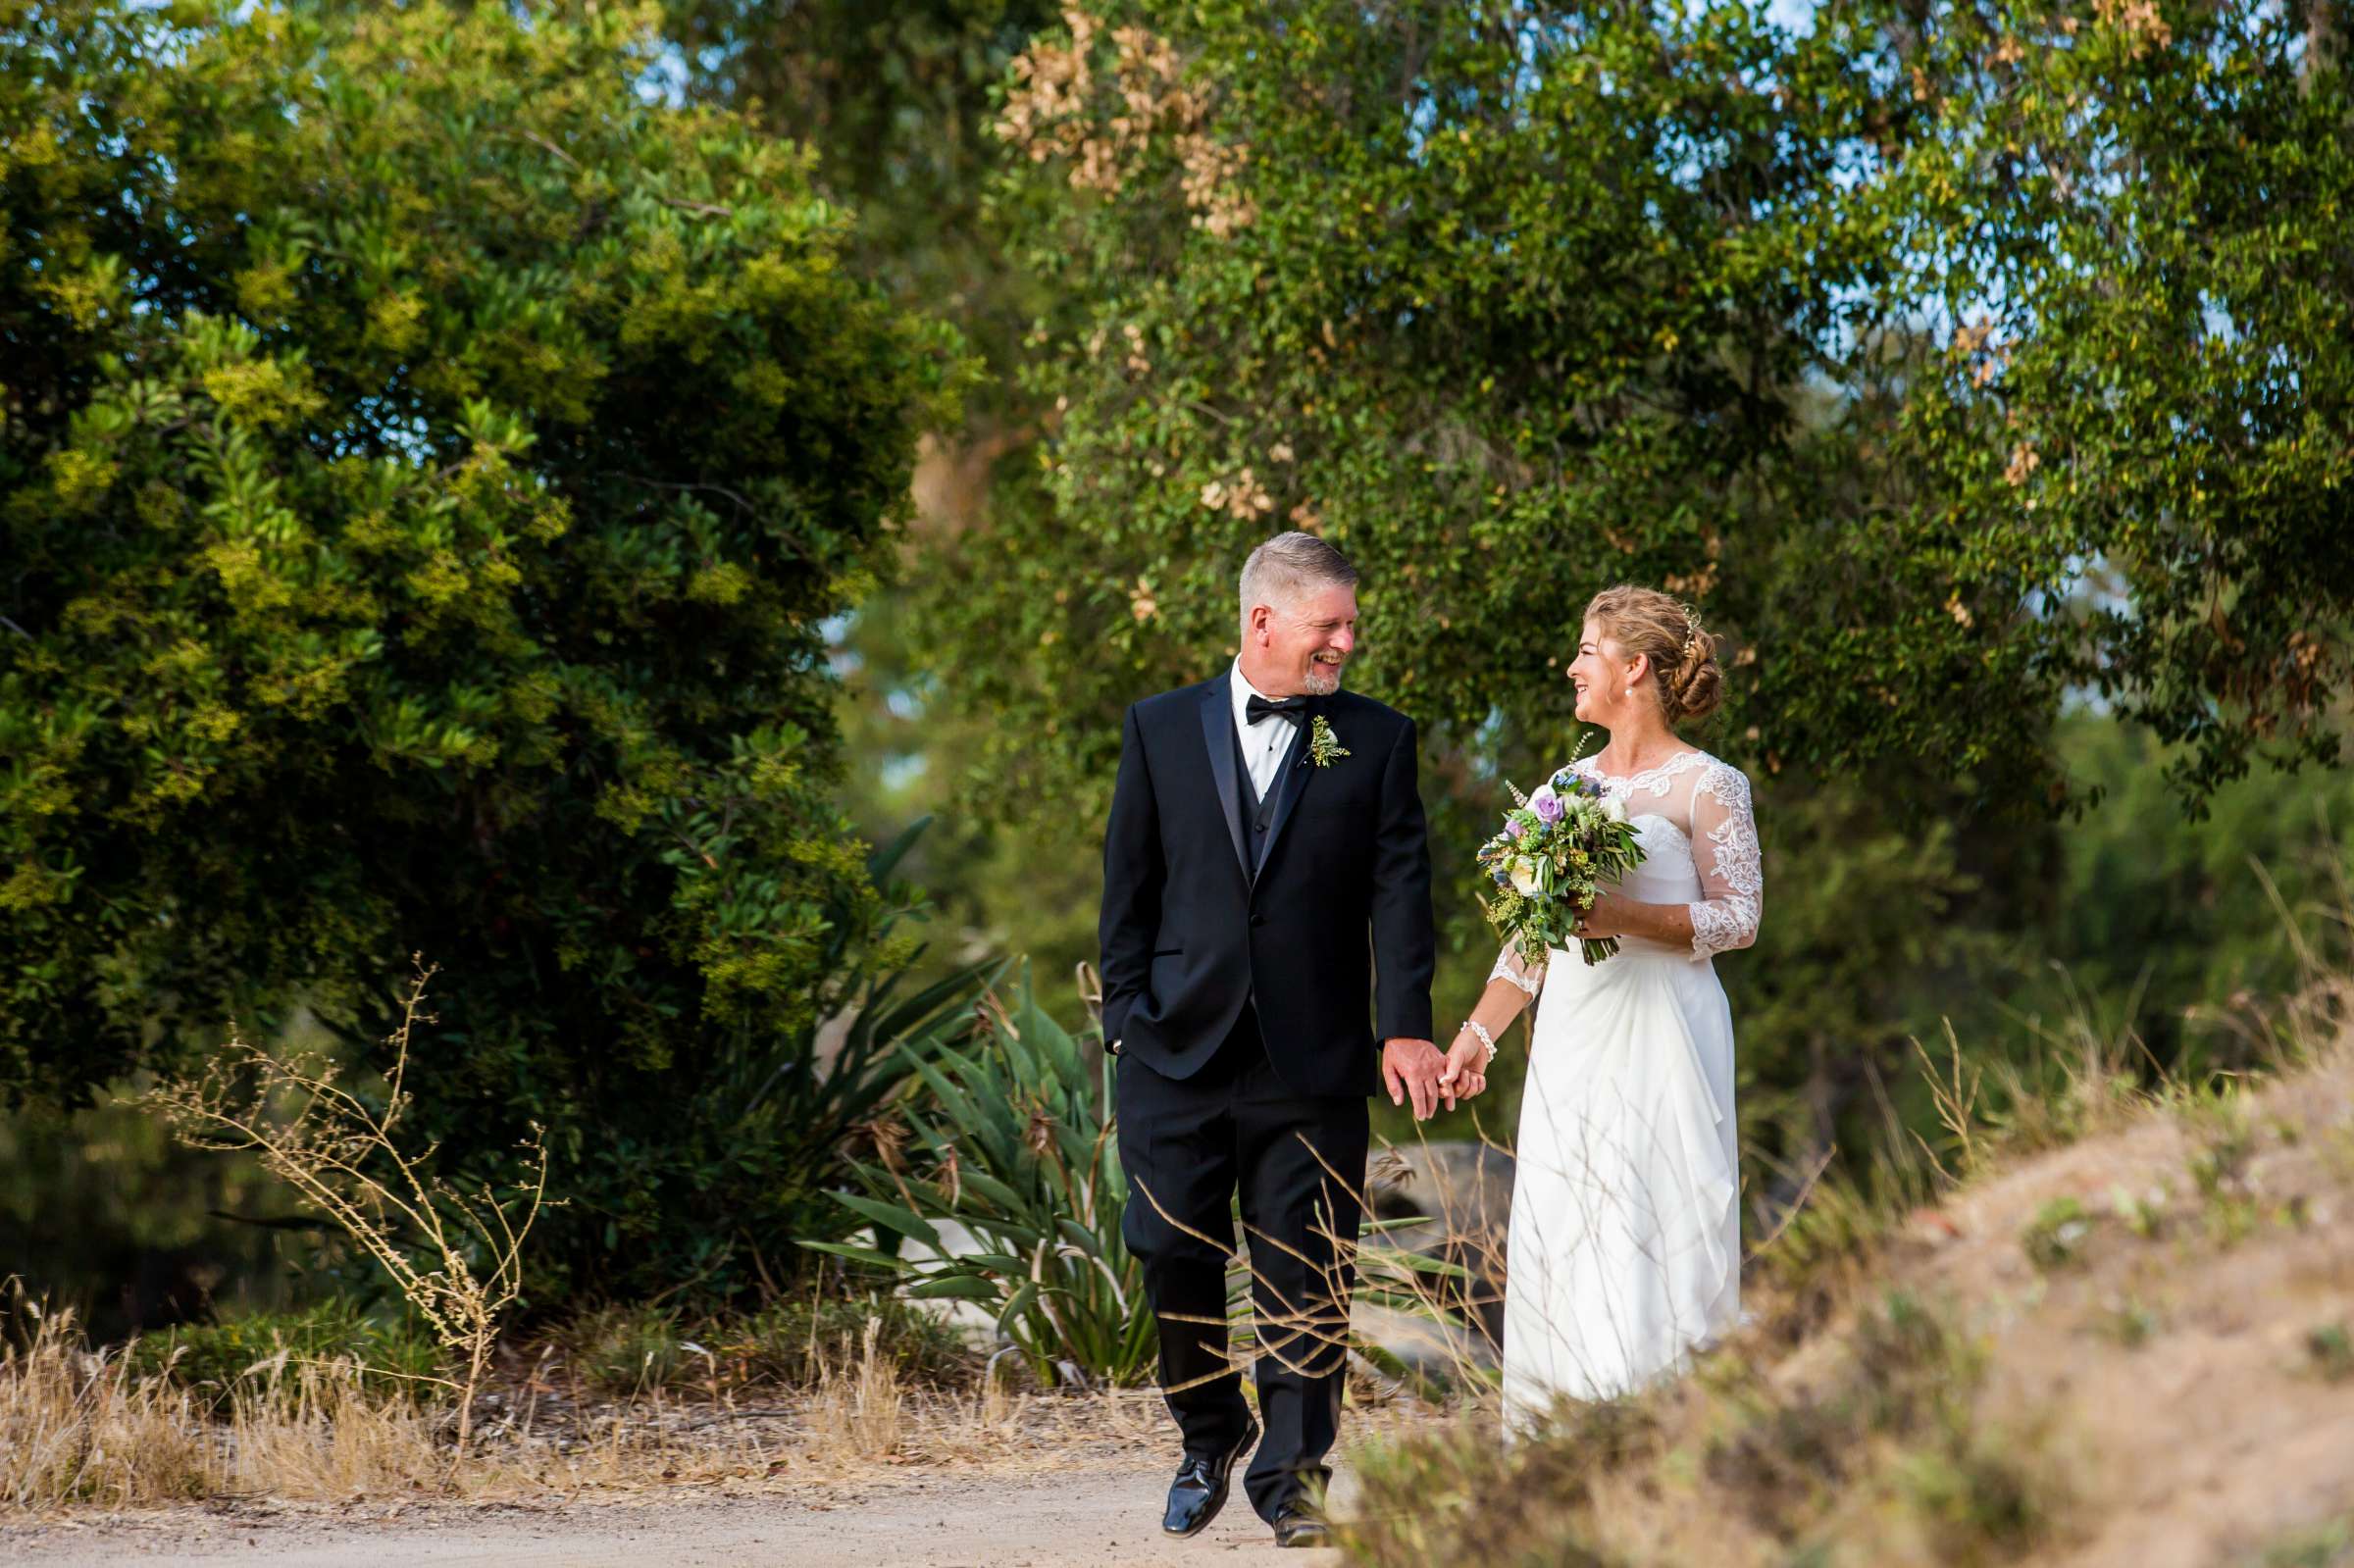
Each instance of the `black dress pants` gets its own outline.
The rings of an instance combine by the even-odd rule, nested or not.
[[[1249,1411],[1228,1350],[1226,1270],[1234,1245],[1233,1208],[1237,1194],[1251,1265],[1258,1352],[1254,1370],[1264,1433],[1245,1476],[1245,1491],[1264,1520],[1305,1486],[1320,1491],[1330,1478],[1324,1461],[1337,1436],[1369,1128],[1365,1098],[1303,1096],[1284,1087],[1269,1062],[1254,1011],[1247,1006],[1232,1036],[1197,1076],[1174,1081],[1130,1058],[1120,1061],[1116,1090],[1119,1147],[1130,1189],[1123,1226],[1126,1247],[1139,1259],[1158,1323],[1161,1386],[1188,1453],[1220,1454],[1232,1448],[1246,1431]]]

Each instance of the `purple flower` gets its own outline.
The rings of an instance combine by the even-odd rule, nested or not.
[[[1538,795],[1532,803],[1540,819],[1549,825],[1559,823],[1565,814],[1565,808],[1558,796],[1549,792]]]
[[[1508,835],[1515,839],[1519,838],[1525,831],[1523,824],[1518,819],[1507,819],[1505,831]]]

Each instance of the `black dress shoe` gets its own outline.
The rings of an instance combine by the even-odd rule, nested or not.
[[[1235,1447],[1220,1455],[1187,1454],[1169,1491],[1163,1521],[1164,1532],[1175,1537],[1192,1537],[1206,1527],[1216,1516],[1229,1496],[1232,1468],[1256,1442],[1260,1430],[1256,1419],[1252,1419]]]
[[[1272,1521],[1275,1543],[1278,1547],[1323,1547],[1333,1544],[1333,1530],[1323,1512],[1305,1497],[1295,1495],[1279,1505]]]

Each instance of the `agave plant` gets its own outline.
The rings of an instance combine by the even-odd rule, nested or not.
[[[761,1049],[743,1049],[714,1063],[678,1113],[683,1124],[711,1130],[712,1163],[733,1172],[758,1171],[764,1212],[740,1216],[746,1239],[812,1231],[839,1239],[849,1227],[835,1228],[839,1211],[822,1189],[840,1177],[841,1153],[891,1123],[892,1108],[909,1086],[910,1067],[964,1032],[964,1019],[997,971],[990,962],[963,966],[927,984],[916,984],[923,948],[914,945],[887,968],[862,973],[849,952],[845,935],[828,936],[825,958],[833,979],[820,994],[819,1016],[850,1015],[847,1029],[830,1041],[818,1022],[781,1033]],[[898,893],[893,880],[901,861],[933,820],[926,816],[869,857],[868,879]],[[723,1254],[732,1241],[713,1242]]]
[[[1043,1383],[1132,1384],[1150,1375],[1154,1362],[1154,1327],[1139,1264],[1127,1253],[1119,1231],[1129,1192],[1115,1147],[1108,1064],[1086,1048],[1096,1030],[1068,1031],[1040,1005],[1024,965],[1010,1006],[994,988],[984,993],[970,1040],[905,1056],[925,1089],[903,1110],[907,1137],[874,1160],[853,1163],[862,1191],[835,1193],[836,1201],[873,1226],[878,1245],[811,1240],[805,1246],[901,1274],[913,1298],[973,1301],[992,1313],[997,1332]],[[947,1220],[965,1228],[978,1249],[953,1253],[939,1229]]]

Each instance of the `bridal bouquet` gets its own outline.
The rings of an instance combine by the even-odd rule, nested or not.
[[[1610,798],[1598,782],[1564,768],[1527,798],[1507,782],[1516,806],[1506,813],[1504,829],[1479,849],[1478,859],[1498,886],[1498,895],[1482,905],[1491,923],[1528,964],[1543,964],[1548,949],[1569,947],[1578,920],[1591,909],[1601,886],[1620,879],[1644,859],[1623,802]],[[1576,938],[1584,961],[1590,966],[1618,951],[1617,937]]]

